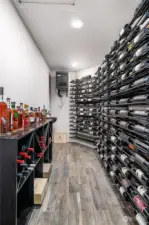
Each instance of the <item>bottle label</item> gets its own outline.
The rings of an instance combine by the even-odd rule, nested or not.
[[[112,161],[113,160],[115,159],[115,155],[113,153],[111,156]]]
[[[116,140],[116,137],[115,136],[111,136],[111,140],[114,141]]]
[[[139,57],[138,56],[142,53],[142,47],[136,51],[135,56]]]
[[[146,204],[140,199],[139,195],[135,195],[137,196],[134,196],[133,200],[136,205],[140,210],[142,213],[146,208],[147,207]]]
[[[147,191],[145,187],[143,186],[139,186],[137,189],[137,190],[140,194],[141,196],[145,196],[144,195]]]
[[[116,176],[115,175],[115,174],[112,170],[110,173],[111,178],[112,177]]]
[[[127,156],[123,154],[122,154],[120,158],[121,158],[124,163],[125,159],[127,159]]]
[[[122,172],[125,176],[126,174],[129,170],[128,168],[124,167],[122,168]]]
[[[125,189],[129,188],[131,186],[131,182],[129,180],[123,179],[121,181],[122,187],[123,185]]]
[[[102,153],[100,156],[100,157],[102,160],[104,156],[103,155]]]
[[[142,179],[142,176],[145,174],[139,169],[137,169],[136,171],[136,175],[140,178],[138,179]]]
[[[35,117],[30,117],[30,122],[35,122]]]
[[[6,125],[6,121],[4,117],[1,117],[1,119],[4,125]]]
[[[132,144],[128,144],[129,149],[134,150],[134,146]]]
[[[124,187],[121,186],[119,189],[121,195],[123,196],[126,191],[125,191]]]
[[[137,35],[134,39],[134,43],[138,42],[140,35]]]
[[[143,216],[139,213],[136,215],[136,221],[137,221],[139,225],[146,225],[146,221],[145,221]]]
[[[24,127],[28,127],[29,125],[29,118],[26,118],[25,116],[24,121]]]
[[[139,71],[142,65],[141,63],[137,65],[136,65],[134,69],[135,69],[136,72]]]

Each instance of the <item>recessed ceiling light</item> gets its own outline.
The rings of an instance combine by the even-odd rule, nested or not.
[[[84,25],[82,21],[80,20],[76,20],[72,21],[72,27],[78,29],[82,28]]]
[[[72,67],[75,68],[76,68],[78,64],[79,63],[75,62],[73,64],[72,62]]]

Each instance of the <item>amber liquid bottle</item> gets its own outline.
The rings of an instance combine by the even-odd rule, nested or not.
[[[23,114],[24,122],[24,130],[29,130],[30,128],[30,116],[28,110],[28,105],[24,104],[24,116]]]
[[[40,108],[41,107],[38,107],[37,116],[40,124],[41,121],[42,123],[42,114]]]
[[[3,87],[0,87],[0,133],[2,134],[7,133],[7,105],[3,100]]]
[[[20,106],[17,106],[18,116],[18,129],[21,129],[19,130],[23,129],[23,112]]]
[[[13,110],[11,108],[10,98],[8,98],[6,99],[7,103],[7,129],[8,131],[12,131],[13,127]]]
[[[16,103],[15,102],[11,102],[11,107],[13,111],[13,131],[17,131],[18,129],[18,112],[16,108],[14,107],[16,107]]]

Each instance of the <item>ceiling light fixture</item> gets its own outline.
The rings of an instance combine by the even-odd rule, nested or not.
[[[80,20],[76,20],[72,21],[72,27],[78,29],[82,28],[84,25],[82,21]]]
[[[76,68],[78,64],[79,63],[75,62],[73,64],[72,62],[72,67],[75,68]]]

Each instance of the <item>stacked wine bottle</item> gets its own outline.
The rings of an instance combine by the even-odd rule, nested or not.
[[[97,150],[101,162],[105,170],[114,183],[116,184],[117,190],[121,195],[123,199],[131,204],[137,221],[140,225],[149,224],[149,100],[149,62],[148,58],[149,52],[149,21],[148,23],[149,13],[146,11],[149,6],[149,1],[143,1],[135,12],[134,18],[129,24],[125,25],[123,29],[120,33],[119,39],[114,44],[109,54],[105,58],[101,66],[97,72],[97,76],[100,82],[99,85],[99,97],[101,104],[100,127],[100,137],[97,146]]]
[[[84,144],[90,144],[88,145],[94,148],[95,148],[96,141],[98,140],[99,132],[99,128],[98,111],[100,112],[98,105],[94,98],[96,95],[95,91],[96,83],[96,77],[87,76],[83,78],[75,81],[76,86],[74,90],[74,86],[70,88],[70,132],[71,137],[75,138],[79,141],[83,140]],[[76,123],[72,125],[72,119]],[[74,100],[74,96],[71,94],[75,95],[75,99]],[[72,80],[71,85],[72,86],[72,81],[74,85],[74,83]],[[74,132],[71,132],[73,128]]]
[[[76,138],[77,124],[77,118],[76,114],[77,106],[77,89],[76,80],[72,80],[70,84],[70,88],[69,97],[70,101],[69,102],[69,136],[70,140]]]

